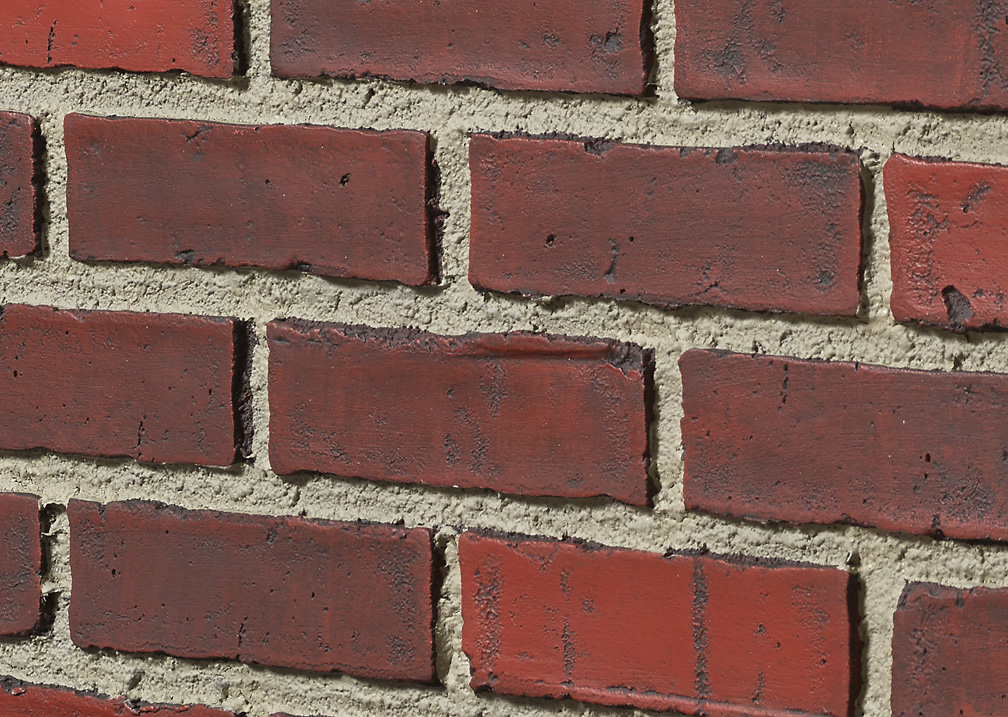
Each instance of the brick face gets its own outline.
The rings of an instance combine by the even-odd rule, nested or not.
[[[472,662],[474,689],[537,697],[571,697],[583,701],[712,715],[760,714],[849,715],[857,681],[857,646],[853,637],[852,577],[843,571],[806,566],[725,560],[702,556],[656,554],[536,539],[490,537],[468,532],[461,535],[459,547],[462,577],[463,647]]]
[[[236,459],[236,413],[235,396],[236,328],[234,320],[191,316],[121,312],[86,312],[8,304],[0,312],[0,450],[42,450],[102,457],[127,456],[146,462],[228,466]]]
[[[884,183],[890,223],[890,245],[893,285],[891,308],[896,320],[923,322],[957,330],[991,327],[1008,327],[1008,310],[1004,293],[1008,288],[1008,252],[1005,239],[1008,233],[1004,218],[1008,202],[1008,167],[919,159],[896,154],[885,164]]]
[[[306,126],[240,126],[202,122],[147,119],[111,119],[69,114],[65,126],[69,178],[68,205],[71,256],[80,260],[136,261],[196,265],[254,266],[275,269],[297,268],[332,277],[398,281],[416,285],[430,282],[434,274],[427,201],[430,177],[427,135],[413,131],[370,132]]]
[[[501,139],[476,134],[469,145],[472,180],[472,227],[469,280],[479,288],[536,295],[582,295],[635,300],[667,307],[698,304],[766,311],[853,315],[858,309],[861,253],[861,189],[857,156],[849,152],[743,149],[703,150],[518,137]]]
[[[0,255],[11,256],[22,256],[33,253],[38,249],[37,194],[35,186],[35,150],[37,127],[34,118],[23,114],[0,112]]]
[[[95,69],[114,68],[142,72],[181,70],[206,77],[227,78],[234,73],[235,32],[233,0],[174,0],[170,3],[107,0],[97,3],[87,0],[5,0],[0,10],[0,63],[35,68],[70,66]]]
[[[685,452],[685,500],[688,508],[741,517],[796,522],[861,524],[892,531],[970,539],[1008,540],[1008,446],[1000,430],[1001,417],[1008,402],[1008,376],[982,373],[942,373],[706,351],[688,351],[680,361],[684,388],[682,429]]]
[[[910,583],[903,592],[896,613],[892,643],[893,671],[891,706],[893,717],[909,717],[930,714],[987,715],[1003,714],[1008,696],[1008,661],[1005,646],[1008,642],[1008,590],[982,588],[962,589],[924,583]]]
[[[226,658],[256,664],[321,672],[337,670],[363,677],[429,682],[433,680],[432,551],[430,531],[371,524],[322,522],[291,518],[190,511],[143,502],[100,504],[73,500],[69,505],[73,583],[70,608],[70,634],[77,647],[111,648],[126,652],[161,653],[193,659]]]
[[[172,717],[178,715],[185,717],[235,717],[231,712],[198,706],[151,705],[120,697],[114,699],[53,687],[28,685],[9,678],[0,677],[0,713],[7,717],[125,717],[142,714],[146,717]]]
[[[651,355],[637,346],[606,340],[552,338],[524,334],[445,337],[408,330],[388,330],[298,322],[272,322],[269,326],[270,461],[280,475],[308,469],[377,480],[475,488],[522,495],[582,497],[604,495],[641,506],[648,501],[648,422],[651,387]]]
[[[363,2],[329,2],[325,0],[272,0],[271,59],[274,73],[281,77],[356,77],[379,76],[425,83],[470,82],[503,89],[596,92],[631,95],[644,94],[649,68],[648,46],[649,17],[643,0],[595,0],[589,13],[575,0],[513,0],[503,3],[468,0],[415,3]]]
[[[891,0],[842,0],[831,4],[827,13],[819,0],[713,0],[709,2],[676,2],[675,90],[680,97],[695,100],[728,99],[783,101],[920,105],[941,108],[1008,109],[1008,86],[1003,79],[1008,68],[1008,34],[1004,33],[1005,11],[1002,3],[965,0],[898,2]],[[937,53],[936,47],[956,49]]]
[[[41,576],[42,564],[39,505],[37,497],[0,492],[0,635],[19,635],[32,631],[40,624]]]

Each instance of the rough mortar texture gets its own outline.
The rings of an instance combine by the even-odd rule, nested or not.
[[[1008,333],[962,334],[895,322],[889,310],[888,224],[880,170],[892,153],[1008,164],[1008,116],[900,111],[887,108],[725,103],[680,105],[673,91],[674,16],[672,0],[656,0],[652,19],[658,60],[653,79],[656,97],[642,99],[494,91],[472,87],[419,87],[384,81],[278,80],[269,75],[269,1],[251,0],[247,6],[250,57],[248,75],[228,81],[106,72],[0,68],[0,97],[5,108],[38,116],[46,139],[44,166],[50,186],[44,211],[42,256],[0,262],[0,301],[89,309],[160,311],[251,318],[258,343],[252,358],[252,462],[227,469],[146,466],[136,462],[22,454],[0,456],[0,490],[38,494],[43,504],[61,506],[74,497],[98,502],[143,498],[199,509],[344,520],[359,519],[436,527],[443,580],[436,637],[438,673],[446,688],[368,682],[337,674],[320,676],[242,665],[78,650],[71,643],[66,611],[70,587],[68,522],[56,507],[45,539],[50,565],[42,590],[56,597],[54,629],[27,641],[0,640],[0,666],[14,677],[158,703],[187,699],[263,717],[279,712],[301,715],[639,715],[640,711],[477,695],[469,687],[470,667],[461,649],[460,583],[456,539],[461,527],[593,540],[605,545],[653,551],[707,549],[719,553],[794,560],[854,570],[860,585],[865,682],[857,713],[889,715],[892,620],[899,597],[908,579],[957,586],[1008,587],[1008,545],[972,544],[882,533],[857,526],[793,527],[729,520],[684,510],[682,494],[681,389],[677,359],[688,348],[709,348],[930,369],[1008,371]],[[712,147],[777,144],[823,143],[860,151],[866,190],[864,298],[857,318],[825,319],[701,308],[671,311],[602,299],[530,299],[477,292],[466,281],[469,221],[468,137],[475,132],[565,133],[647,144]],[[496,494],[308,476],[281,478],[270,471],[267,450],[266,323],[284,317],[378,326],[407,326],[444,334],[522,330],[564,335],[600,335],[655,349],[657,430],[653,442],[659,488],[653,509],[638,508],[603,499],[577,501],[504,497]],[[440,284],[421,289],[268,271],[88,264],[69,260],[62,119],[68,112],[245,123],[307,123],[351,128],[408,129],[431,132],[442,178],[441,207],[445,214]]]

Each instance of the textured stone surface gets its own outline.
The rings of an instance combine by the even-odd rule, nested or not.
[[[643,95],[648,74],[648,17],[643,0],[594,0],[590,11],[574,0],[511,0],[507,2],[485,2],[481,0],[440,0],[436,2],[331,2],[327,0],[272,0],[271,59],[274,72],[281,77],[311,77],[325,75],[341,77],[364,77],[372,75],[428,83],[470,82],[503,89],[548,90]]]
[[[570,697],[585,701],[709,715],[849,715],[858,676],[853,581],[847,572],[808,566],[725,560],[700,556],[666,555],[563,543],[545,539],[495,538],[467,532],[460,537],[459,553],[462,577],[463,646],[473,666],[472,686],[478,690],[541,697]]]
[[[407,330],[386,330],[302,322],[273,322],[268,326],[270,355],[270,458],[273,469],[282,475],[305,469],[378,480],[489,489],[502,493],[576,497],[605,495],[640,506],[648,502],[648,428],[652,356],[640,347],[613,341],[543,337],[524,334],[448,337]]]
[[[1005,296],[1008,280],[1008,167],[917,159],[895,154],[885,165],[885,191],[891,229],[890,241],[893,288],[891,307],[895,319],[903,321],[920,321],[958,330],[989,327],[1008,328],[1008,309]]]
[[[741,149],[701,150],[517,137],[501,139],[477,134],[470,142],[473,223],[470,250],[470,281],[478,288],[537,295],[583,295],[636,300],[661,306],[699,304],[767,311],[854,315],[858,309],[861,251],[861,189],[857,156],[849,152]]]
[[[433,678],[432,553],[430,531],[375,524],[318,522],[292,518],[190,511],[143,502],[100,504],[74,500],[69,503],[73,584],[70,607],[70,632],[75,645],[144,653],[159,652],[186,658],[228,658],[250,663],[315,671],[343,671],[357,676],[430,682]]]
[[[35,165],[35,144],[37,128],[35,120],[30,116],[16,113],[0,112],[0,255],[13,256],[22,256],[33,253],[38,249],[37,204],[36,189],[34,185]]]
[[[680,360],[684,388],[682,429],[685,452],[685,499],[687,507],[740,517],[794,522],[851,523],[910,533],[970,539],[1008,540],[1008,439],[999,427],[1008,402],[1008,376],[1000,374],[923,372],[863,365],[690,350]]]
[[[236,460],[236,407],[235,403],[236,323],[231,319],[146,313],[68,311],[45,307],[10,305],[0,308],[0,450],[44,450],[93,456],[129,456],[141,461],[227,466]]]
[[[981,588],[963,589],[924,583],[910,583],[904,591],[897,607],[892,643],[893,665],[892,716],[899,717],[938,714],[981,716],[1003,714],[1008,696],[1008,665],[1005,646],[1008,642],[1008,590]]]
[[[1008,109],[1008,39],[1005,4],[1000,0],[837,0],[826,9],[819,0],[711,0],[676,3],[675,89],[680,97],[690,99],[731,99],[920,105],[942,108]]]
[[[207,77],[226,78],[234,74],[234,0],[173,0],[169,3],[119,0],[6,0],[0,7],[0,63],[37,68],[72,66],[83,68],[115,68],[143,72],[181,70]]]
[[[7,493],[0,493],[0,635],[19,635],[32,631],[40,624],[41,576],[42,564],[39,504],[36,496]]]
[[[0,677],[0,713],[7,717],[130,717],[136,715],[147,717],[170,717],[177,714],[186,717],[234,717],[231,712],[200,706],[153,705],[122,698],[113,699],[54,687],[30,685],[8,678]]]
[[[396,131],[380,133],[302,126],[238,126],[203,122],[104,118],[69,115],[65,123],[69,173],[68,206],[71,257],[81,260],[137,261],[200,265],[255,266],[276,269],[297,268],[332,277],[398,281],[421,285],[433,279],[435,265],[426,203],[429,177],[427,136],[420,132]]]

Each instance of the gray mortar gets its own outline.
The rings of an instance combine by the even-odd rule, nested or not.
[[[234,316],[252,319],[260,343],[253,360],[254,465],[221,470],[39,455],[0,455],[0,489],[37,493],[45,504],[62,506],[73,496],[102,502],[138,497],[198,508],[334,519],[398,520],[442,529],[438,538],[446,563],[437,630],[439,672],[445,687],[417,687],[216,662],[78,651],[70,641],[66,606],[70,590],[66,516],[60,512],[47,539],[53,562],[44,590],[60,595],[53,631],[31,639],[0,641],[0,671],[28,681],[53,683],[156,702],[201,702],[263,717],[279,710],[301,715],[621,715],[644,712],[582,705],[569,701],[518,700],[474,694],[468,686],[469,664],[461,649],[460,585],[455,538],[463,526],[563,537],[568,535],[641,550],[695,549],[800,560],[852,569],[861,580],[866,683],[860,713],[889,715],[892,615],[907,580],[928,580],[956,586],[1008,586],[1008,547],[889,535],[863,528],[763,525],[683,511],[678,355],[692,346],[922,368],[1005,371],[1008,367],[1008,333],[975,333],[962,337],[934,329],[897,325],[889,312],[888,226],[880,169],[893,152],[1008,164],[1008,119],[1000,116],[898,111],[885,108],[739,103],[680,105],[672,90],[674,25],[672,0],[658,0],[653,19],[658,57],[656,99],[641,100],[542,93],[504,93],[469,87],[417,87],[384,81],[281,81],[269,77],[268,0],[253,0],[249,9],[251,59],[247,78],[228,82],[129,73],[0,69],[0,107],[38,116],[47,142],[48,202],[44,257],[0,262],[0,302]],[[636,304],[590,299],[535,299],[479,294],[466,281],[469,227],[467,141],[473,131],[558,132],[651,144],[722,147],[751,144],[820,142],[861,150],[867,186],[865,300],[859,320],[823,319],[696,308],[667,312]],[[268,469],[265,323],[277,316],[419,328],[446,334],[524,330],[613,337],[655,348],[657,364],[657,465],[661,487],[652,511],[604,501],[536,500],[318,476],[281,479]],[[355,128],[411,128],[432,133],[443,178],[442,205],[446,212],[442,285],[420,290],[288,273],[77,263],[68,258],[62,118],[67,112],[254,123],[309,123]]]

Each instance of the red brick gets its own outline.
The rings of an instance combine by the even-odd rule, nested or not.
[[[908,717],[922,715],[1004,715],[1008,688],[1008,590],[980,588],[962,589],[922,583],[911,583],[903,592],[896,613],[892,644],[893,670],[891,707],[894,717]]]
[[[71,257],[81,260],[143,261],[173,264],[251,266],[278,269],[298,268],[327,276],[396,281],[417,285],[432,281],[434,261],[427,203],[428,184],[432,183],[427,135],[412,131],[374,132],[303,126],[240,126],[202,122],[152,119],[112,119],[69,114],[64,122],[69,170],[68,207]]]
[[[231,77],[234,71],[235,31],[233,0],[179,0],[137,3],[130,0],[105,0],[99,3],[89,0],[5,0],[0,6],[0,63],[35,68],[70,66],[89,69],[115,68],[143,72],[182,70],[201,76],[220,78]]]
[[[494,538],[464,532],[459,543],[462,579],[463,647],[472,664],[474,689],[535,697],[570,697],[584,701],[708,715],[849,715],[858,680],[854,579],[846,572],[825,568],[684,555],[665,555],[559,542],[546,539]]]
[[[53,687],[45,687],[25,684],[10,678],[0,677],[0,713],[6,717],[126,717],[137,715],[148,717],[169,717],[173,715],[183,715],[187,717],[234,717],[231,712],[199,706],[152,705],[121,697],[115,699]]]
[[[1008,205],[1008,167],[925,160],[895,155],[886,164],[883,176],[890,223],[890,243],[893,286],[891,309],[897,320],[924,322],[958,330],[988,327],[1008,327],[1008,310],[1005,293],[1008,288],[1008,228],[1004,221]]]
[[[36,161],[35,148],[38,129],[35,120],[28,115],[0,112],[0,256],[23,256],[34,252],[39,248],[36,189],[34,183]]]
[[[238,325],[230,319],[148,313],[67,311],[45,307],[10,305],[0,308],[0,450],[44,450],[93,456],[127,456],[146,462],[229,466],[236,458],[235,381]]]
[[[493,490],[518,495],[580,497],[604,495],[641,506],[648,502],[648,420],[652,375],[652,355],[636,346],[603,339],[572,339],[521,334],[444,337],[406,329],[381,329],[291,321],[268,325],[269,349],[270,458],[273,469],[283,475],[306,469],[377,480]]]
[[[378,76],[424,83],[471,83],[503,89],[584,92],[643,95],[650,66],[649,14],[644,0],[594,0],[589,13],[577,0],[511,0],[502,3],[476,0],[412,3],[368,2],[332,2],[328,0],[272,0],[271,57],[274,74],[281,77],[357,77]]]
[[[1001,428],[1008,399],[1008,375],[976,373],[945,373],[691,350],[680,359],[684,389],[682,431],[685,450],[685,499],[687,507],[740,517],[801,523],[852,523],[893,531],[968,539],[1008,539],[1008,444]]]
[[[162,653],[185,658],[225,658],[255,664],[322,672],[339,670],[356,676],[429,682],[433,680],[432,540],[430,530],[358,523],[338,523],[291,518],[190,511],[143,502],[99,504],[72,500],[69,505],[73,586],[70,605],[70,634],[75,645],[144,653]]]
[[[731,99],[920,105],[942,108],[1008,109],[1008,84],[1003,79],[1008,68],[1008,35],[1005,31],[1005,8],[999,3],[974,0],[935,0],[899,2],[892,0],[841,0],[831,3],[826,13],[820,0],[713,0],[676,3],[675,89],[681,99]]]
[[[701,150],[517,137],[500,139],[478,134],[471,139],[472,215],[469,280],[478,288],[535,295],[584,295],[636,300],[665,307],[698,304],[766,311],[854,315],[858,309],[861,250],[861,188],[857,156],[841,151],[739,149]]]
[[[40,625],[41,583],[41,569],[42,565],[39,505],[37,497],[0,492],[0,635],[18,635],[30,632]]]

